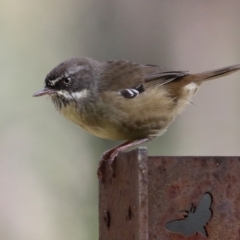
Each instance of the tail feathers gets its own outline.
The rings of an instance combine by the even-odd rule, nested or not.
[[[222,77],[233,73],[239,70],[240,70],[240,64],[236,64],[238,65],[233,65],[231,66],[218,69],[204,72],[202,73],[194,74],[190,74],[191,76],[191,80],[194,82],[202,81],[206,81]]]

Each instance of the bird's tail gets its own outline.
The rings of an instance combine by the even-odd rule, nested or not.
[[[188,74],[190,82],[199,82],[206,81],[222,77],[228,75],[237,71],[240,70],[240,64],[236,64],[238,65],[234,65],[218,69],[204,72],[196,74]]]

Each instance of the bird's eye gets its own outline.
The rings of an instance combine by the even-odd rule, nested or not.
[[[64,83],[65,85],[69,85],[71,82],[71,78],[69,76],[68,78],[64,78]]]

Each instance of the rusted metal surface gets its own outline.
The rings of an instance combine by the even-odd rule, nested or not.
[[[110,181],[110,173],[107,169],[107,175],[106,182],[100,190],[100,206],[99,210],[100,228],[100,240],[185,240],[240,240],[240,157],[149,157],[147,161],[146,150],[140,148],[128,153],[121,153],[115,163],[114,172],[114,178]],[[192,203],[196,208],[196,212],[192,211],[189,216],[194,222],[193,215],[200,210],[208,214],[203,217],[202,224],[209,236],[205,237],[199,233],[186,237],[173,231],[168,231],[165,227],[170,228],[168,223],[175,220],[183,219],[183,210],[190,210]],[[196,226],[188,218],[188,225]],[[204,207],[202,202],[208,204]],[[192,232],[199,230],[198,227]]]
[[[99,206],[100,240],[148,240],[148,201],[147,193],[148,195],[147,172],[147,153],[146,148],[139,148],[135,150],[127,153],[121,153],[114,163],[113,170],[113,176],[110,170],[105,168],[105,181],[99,188],[100,197],[99,202]]]
[[[198,240],[202,239],[213,240],[240,240],[240,157],[149,157],[148,161],[149,175],[148,173],[149,193],[148,197],[149,207],[149,239],[154,240],[182,240],[186,239],[191,240]],[[197,206],[201,197],[208,191],[212,196],[212,202],[211,206],[212,212],[212,216],[206,227],[208,234],[208,238],[204,237],[199,233],[190,237],[184,237],[177,233],[167,231],[164,227],[166,223],[172,220],[182,218],[182,210],[188,210],[192,203]]]

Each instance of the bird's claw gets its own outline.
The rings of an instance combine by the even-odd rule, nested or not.
[[[98,177],[99,181],[103,183],[104,181],[105,175],[104,177],[105,173],[106,167],[110,170],[111,174],[112,177],[113,173],[113,169],[112,165],[117,155],[117,153],[113,152],[114,153],[110,152],[104,152],[99,161],[99,166],[97,172]]]

